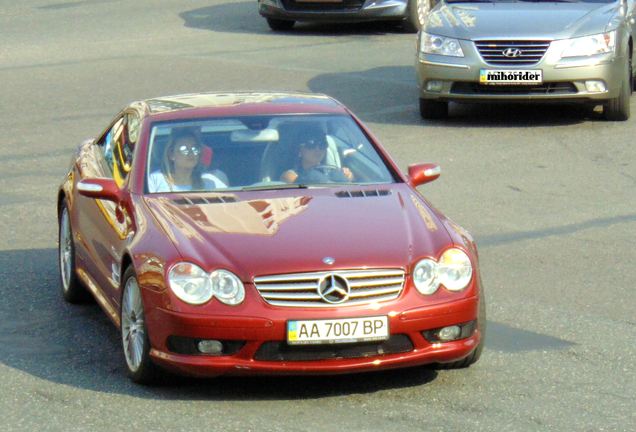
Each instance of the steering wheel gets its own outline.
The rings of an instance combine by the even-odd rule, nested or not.
[[[305,171],[317,170],[322,172],[326,175],[333,170],[338,170],[342,169],[338,167],[333,165],[321,164],[322,165],[317,165],[309,168]]]

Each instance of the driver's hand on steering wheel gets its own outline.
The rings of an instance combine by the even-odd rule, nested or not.
[[[350,169],[345,167],[344,167],[341,169],[343,173],[347,178],[349,182],[352,182],[354,180],[354,176]]]

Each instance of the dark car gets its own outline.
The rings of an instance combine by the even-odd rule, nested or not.
[[[439,0],[287,0],[257,0],[259,13],[267,19],[268,24],[272,30],[281,31],[291,30],[296,21],[320,23],[344,23],[378,21],[392,21],[398,23],[405,32],[416,32],[420,29],[432,2],[435,3]]]
[[[126,366],[133,382],[152,382],[159,368],[196,376],[271,374],[333,374],[432,364],[450,368],[466,367],[479,359],[485,336],[485,306],[476,247],[470,235],[431,206],[415,188],[439,177],[439,167],[431,163],[411,165],[404,175],[368,129],[340,103],[324,95],[280,93],[207,93],[156,98],[130,104],[97,138],[85,141],[79,146],[58,194],[60,268],[64,299],[81,303],[90,292],[120,330]]]

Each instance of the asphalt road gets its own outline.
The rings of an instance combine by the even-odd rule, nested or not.
[[[291,34],[273,34],[257,13],[255,1],[99,0],[58,2],[49,0],[0,0],[0,319],[0,431],[146,430],[153,431],[471,431],[636,430],[636,379],[633,342],[636,338],[636,271],[633,242],[636,232],[636,155],[633,149],[636,118],[623,123],[604,123],[597,114],[564,107],[452,106],[449,121],[425,122],[419,119],[413,66],[415,35],[402,34],[390,25],[324,26],[299,25]],[[134,385],[125,378],[117,331],[96,305],[70,306],[62,300],[58,281],[55,194],[74,150],[83,138],[97,135],[126,103],[140,98],[209,90],[308,90],[333,95],[358,113],[404,168],[411,163],[433,160],[442,166],[442,178],[420,189],[438,208],[477,237],[488,300],[488,340],[482,359],[470,369],[438,372],[423,368],[336,377],[173,379],[154,389]]]

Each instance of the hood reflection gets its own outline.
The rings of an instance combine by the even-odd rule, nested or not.
[[[187,205],[180,205],[171,200],[163,198],[154,201],[157,205],[152,207],[159,211],[164,215],[172,229],[177,229],[188,238],[197,238],[202,239],[198,231],[201,230],[213,233],[226,233],[273,236],[280,229],[280,224],[289,218],[303,212],[313,197],[292,197],[217,204]]]

